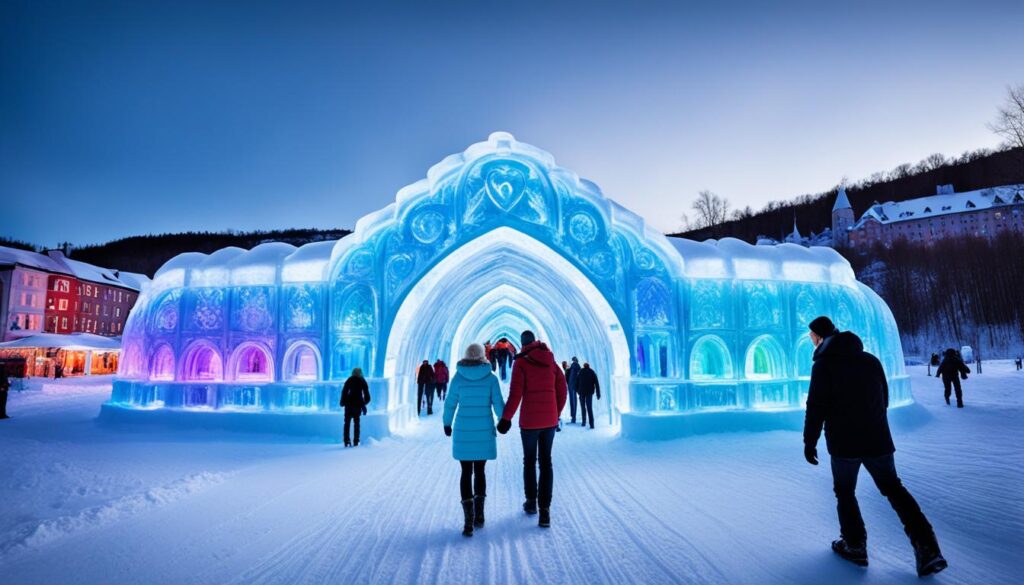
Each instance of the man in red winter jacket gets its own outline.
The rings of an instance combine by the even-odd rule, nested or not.
[[[499,432],[505,435],[511,427],[511,420],[522,403],[522,409],[519,420],[524,453],[524,485],[526,501],[523,507],[527,514],[535,514],[540,509],[539,527],[550,527],[550,507],[553,489],[552,448],[559,417],[567,399],[567,387],[563,371],[556,362],[552,353],[543,342],[536,341],[533,332],[526,330],[521,335],[522,350],[514,359],[512,370],[509,395],[502,417],[497,426]],[[536,467],[539,458],[540,474],[538,483]]]

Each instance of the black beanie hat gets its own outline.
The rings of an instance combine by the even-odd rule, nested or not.
[[[525,346],[535,341],[535,336],[533,332],[529,330],[526,330],[521,333],[521,345]]]
[[[838,331],[831,319],[826,316],[819,316],[812,321],[809,325],[809,329],[820,337],[825,338],[837,333]]]

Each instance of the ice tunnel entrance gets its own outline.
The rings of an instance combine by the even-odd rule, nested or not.
[[[509,227],[499,227],[453,251],[426,273],[408,293],[396,315],[388,337],[383,374],[389,381],[389,409],[393,431],[415,418],[415,370],[422,361],[443,359],[453,369],[467,344],[505,336],[518,348],[520,332],[527,327],[551,347],[558,362],[575,356],[595,369],[602,384],[602,400],[595,404],[596,414],[611,423],[617,422],[617,413],[628,411],[629,346],[617,315],[599,290],[578,268],[552,249],[532,237]]]

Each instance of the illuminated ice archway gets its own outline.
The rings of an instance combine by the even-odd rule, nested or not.
[[[316,381],[321,379],[322,361],[320,352],[316,345],[306,340],[299,340],[292,343],[286,351],[283,360],[283,366],[282,378],[286,381]]]
[[[223,362],[220,352],[213,343],[205,340],[201,340],[193,343],[187,347],[181,362],[181,368],[180,379],[188,381],[221,381],[223,377]]]
[[[229,363],[229,370],[231,374],[231,379],[240,382],[268,382],[274,380],[274,367],[272,354],[269,348],[263,343],[252,341],[247,341],[239,345],[232,354]]]
[[[774,380],[786,378],[786,362],[785,353],[779,343],[770,335],[762,335],[753,340],[747,349],[745,361],[745,378],[751,380]]]
[[[833,250],[792,245],[756,246],[732,239],[698,242],[665,236],[603,194],[595,184],[556,164],[551,154],[499,132],[431,166],[423,179],[400,190],[391,204],[360,219],[351,234],[339,240],[295,246],[271,241],[247,250],[229,247],[210,254],[184,253],[165,263],[142,293],[124,328],[125,357],[104,412],[119,417],[180,417],[192,424],[238,425],[249,430],[264,428],[337,439],[340,389],[353,368],[362,368],[374,397],[362,429],[367,436],[383,436],[410,421],[412,378],[421,360],[446,359],[453,367],[467,344],[505,336],[518,346],[519,332],[529,328],[552,347],[559,362],[575,356],[594,365],[609,399],[598,405],[627,437],[668,438],[703,428],[713,430],[797,421],[807,391],[812,351],[806,339],[807,323],[819,314],[831,315],[839,327],[861,333],[867,348],[880,356],[889,379],[893,406],[912,402],[894,318],[881,298],[857,280],[848,262]],[[210,411],[231,410],[231,417],[208,416]],[[205,413],[189,419],[193,407]],[[764,410],[788,411],[766,416]]]
[[[690,356],[690,377],[695,380],[731,380],[734,376],[732,362],[729,349],[721,338],[714,335],[705,335],[697,340],[692,347]]]
[[[602,414],[614,420],[613,404],[622,412],[628,411],[629,403],[621,384],[629,375],[629,347],[618,318],[601,293],[576,267],[541,242],[511,228],[500,227],[463,245],[430,269],[407,296],[398,311],[387,341],[383,375],[391,381],[390,406],[394,409],[406,408],[413,403],[415,364],[432,355],[457,355],[458,349],[444,343],[468,343],[467,335],[477,331],[486,331],[492,305],[482,299],[490,299],[502,306],[514,308],[522,323],[534,323],[539,338],[550,345],[558,361],[575,355],[590,363],[611,392]]]

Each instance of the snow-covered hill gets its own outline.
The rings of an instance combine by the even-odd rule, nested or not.
[[[827,544],[838,533],[828,466],[811,467],[803,461],[800,434],[788,431],[704,436],[663,443],[636,443],[615,438],[610,429],[568,428],[556,437],[553,529],[543,530],[521,512],[521,448],[515,431],[499,440],[499,460],[488,465],[488,523],[470,540],[461,536],[456,467],[437,415],[406,435],[348,450],[337,446],[207,433],[161,433],[149,428],[118,430],[99,427],[93,420],[109,391],[108,380],[52,382],[41,390],[11,394],[11,420],[0,421],[0,572],[4,583],[515,583],[916,583],[912,552],[892,511],[864,473],[859,492],[870,537],[871,567],[862,571],[835,558]],[[1016,583],[1024,545],[1024,423],[1024,373],[1015,372],[1011,362],[990,362],[965,384],[967,409],[948,408],[941,400],[941,384],[918,367],[910,367],[921,410],[914,425],[896,428],[897,466],[936,529],[951,568],[935,579],[945,583]]]

